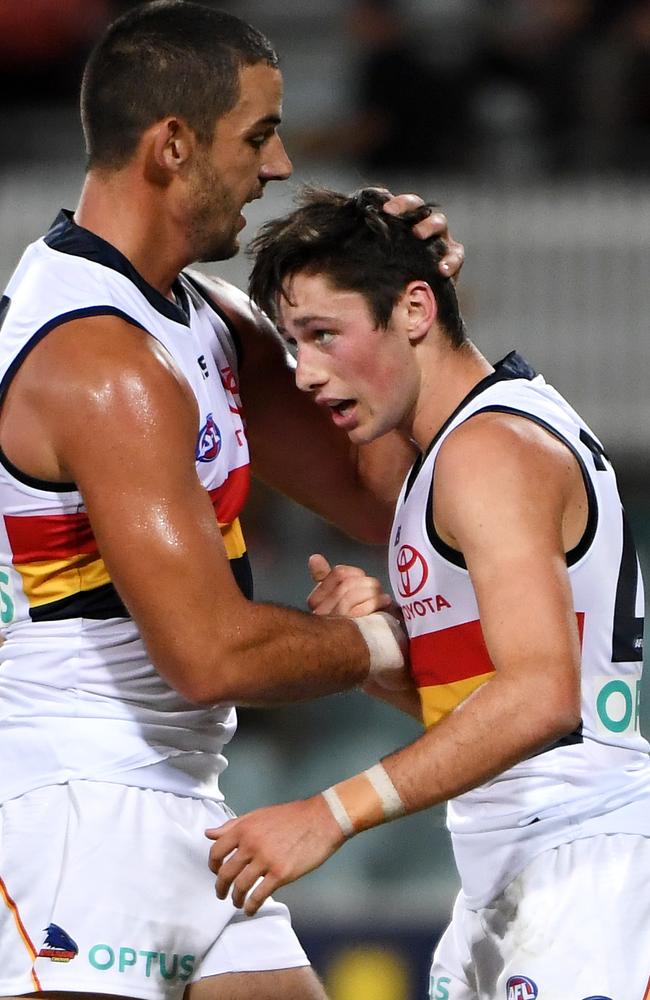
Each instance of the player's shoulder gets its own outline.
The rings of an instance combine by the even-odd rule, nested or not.
[[[212,302],[238,330],[251,328],[258,329],[268,324],[269,321],[250,298],[247,293],[235,285],[216,275],[207,275],[191,269],[184,272],[194,286],[198,287],[203,296]]]
[[[473,415],[451,431],[441,446],[437,460],[438,469],[457,483],[469,485],[486,477],[496,476],[501,479],[504,475],[536,479],[550,473],[554,467],[567,467],[568,449],[552,431],[525,415],[496,411],[483,411]]]

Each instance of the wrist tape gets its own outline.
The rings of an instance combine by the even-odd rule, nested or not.
[[[369,677],[380,675],[392,674],[401,675],[404,668],[407,637],[401,624],[391,615],[385,612],[375,612],[365,616],[349,619],[357,625],[368,648],[370,657]]]
[[[377,763],[362,773],[328,788],[321,793],[346,838],[404,814],[405,810],[404,805],[391,779],[381,763]]]

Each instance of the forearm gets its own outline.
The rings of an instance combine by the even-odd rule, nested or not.
[[[406,815],[449,800],[480,785],[553,742],[573,729],[580,720],[565,710],[557,690],[536,681],[524,682],[509,677],[501,678],[498,674],[480,688],[452,713],[408,746],[384,758],[382,764],[400,799]],[[356,818],[355,833],[393,817],[379,818],[376,810]],[[334,786],[347,794],[346,786],[358,781],[360,775]]]
[[[368,695],[390,705],[399,711],[412,717],[422,724],[422,708],[419,694],[415,688],[395,691],[384,688],[369,680],[363,683],[362,690]]]
[[[371,614],[354,620],[343,617],[319,618],[293,609],[242,601],[234,612],[205,628],[188,644],[167,632],[167,641],[161,641],[161,633],[156,630],[145,636],[153,662],[172,686],[191,701],[202,704],[222,702],[261,707],[318,697],[352,688],[371,676],[379,680],[403,678],[406,643],[398,626],[389,615]]]
[[[223,639],[227,650],[224,665],[215,663],[215,669],[220,675],[219,686],[226,690],[226,698],[239,705],[257,706],[279,704],[323,696],[352,688],[363,682],[368,674],[370,663],[369,649],[357,625],[343,617],[320,619],[294,609],[265,604],[249,605],[249,614]]]

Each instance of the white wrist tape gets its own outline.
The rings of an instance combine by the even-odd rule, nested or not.
[[[325,790],[322,794],[345,837],[350,837],[356,833],[397,817],[405,813],[404,805],[390,777],[380,762],[361,773]]]
[[[406,634],[401,624],[391,615],[385,612],[376,612],[369,615],[351,619],[358,627],[367,645],[370,656],[369,678],[375,679],[385,688],[402,689],[410,683],[405,673],[406,652],[408,643]]]
[[[355,830],[349,815],[342,802],[334,786],[332,786],[323,791],[322,794],[326,801],[333,815],[340,827],[345,837],[348,838],[354,834]]]

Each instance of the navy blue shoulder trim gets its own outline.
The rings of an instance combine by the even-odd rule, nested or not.
[[[175,304],[147,282],[120,251],[107,241],[76,223],[71,212],[63,209],[58,215],[48,233],[43,237],[44,241],[51,249],[98,263],[127,277],[138,289],[152,307],[167,318],[185,326],[189,326],[189,315],[185,290],[178,278],[174,283],[172,289],[179,303]]]
[[[238,368],[241,368],[244,352],[240,334],[232,320],[223,310],[213,297],[209,289],[203,285],[198,276],[184,271],[181,276],[198,292],[202,299],[216,314],[222,321],[226,327],[230,335],[234,347]]]
[[[511,407],[495,404],[477,410],[469,416],[468,420],[480,413],[491,412],[507,413],[525,418],[542,427],[568,448],[574,456],[580,468],[588,501],[588,515],[585,530],[578,544],[566,554],[567,566],[572,566],[582,558],[592,544],[598,524],[598,506],[594,486],[583,459],[573,444],[554,427],[541,418],[526,411]],[[433,505],[432,501],[433,475],[429,491],[425,520],[427,535],[433,547],[441,556],[454,565],[466,569],[466,564],[462,553],[446,544],[436,531],[433,519]]]
[[[36,331],[15,357],[0,382],[0,404],[3,399],[12,380],[27,356],[47,334],[59,326],[75,320],[104,315],[117,316],[130,324],[146,331],[140,323],[121,310],[109,305],[100,305],[70,311],[54,317]],[[9,473],[20,482],[30,487],[55,492],[69,492],[77,489],[76,483],[63,483],[46,481],[35,478],[17,468],[0,449],[0,462]]]
[[[437,432],[427,448],[416,461],[408,478],[405,496],[408,496],[409,492],[426,457],[431,451],[449,426],[463,408],[477,396],[492,385],[502,381],[517,379],[533,380],[537,374],[527,361],[517,352],[513,350],[509,353],[494,366],[494,371],[477,383],[455,408]]]

